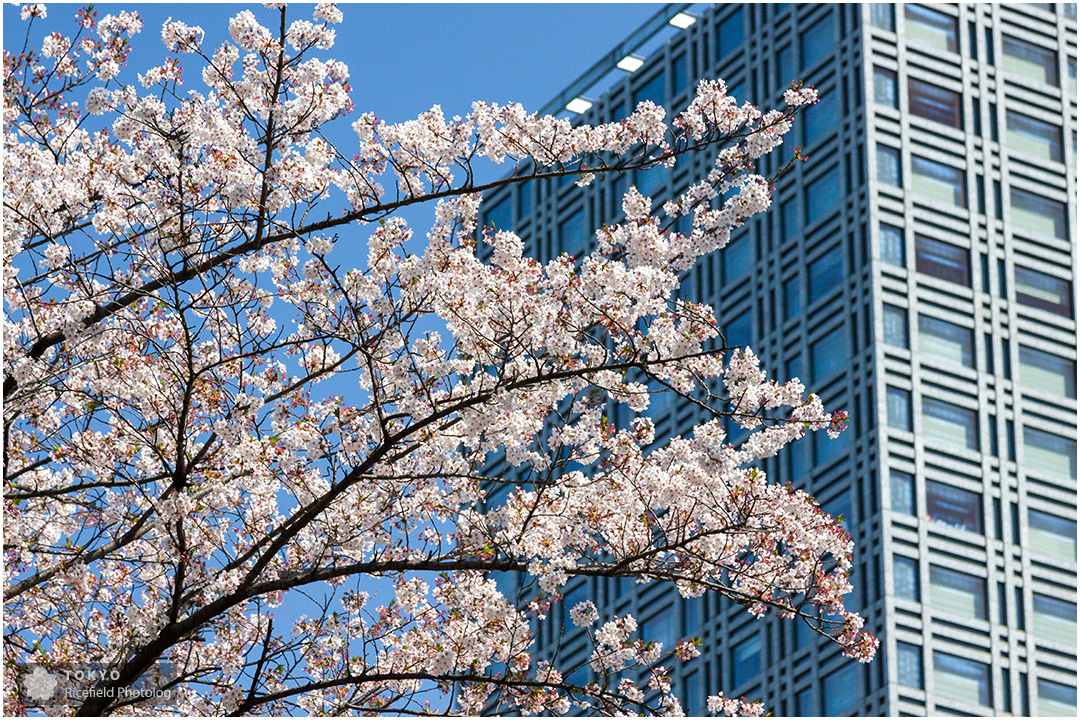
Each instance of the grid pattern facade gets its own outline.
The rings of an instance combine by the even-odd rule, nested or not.
[[[820,98],[788,136],[812,158],[786,174],[774,192],[772,209],[740,229],[728,247],[703,259],[686,277],[684,292],[715,307],[729,345],[751,344],[774,377],[800,377],[831,408],[848,408],[852,424],[837,442],[814,436],[764,463],[771,480],[804,486],[832,514],[843,518],[856,546],[849,606],[859,609],[883,645],[877,661],[865,666],[841,657],[836,647],[793,621],[756,620],[739,607],[711,596],[684,601],[669,587],[602,578],[568,585],[565,607],[591,597],[604,615],[633,613],[646,640],[672,641],[691,634],[704,640],[702,657],[678,667],[673,678],[687,715],[704,715],[706,688],[761,700],[777,715],[1074,715],[1076,703],[1076,334],[1074,294],[1076,186],[1076,4],[1023,5],[715,5],[612,87],[582,117],[591,123],[618,120],[642,99],[678,109],[688,104],[698,77],[724,77],[734,96],[772,108],[794,77],[818,88]],[[708,170],[710,156],[683,159],[674,170],[637,171],[631,178],[602,176],[587,189],[559,180],[533,181],[486,198],[483,225],[515,229],[540,260],[589,248],[589,229],[621,219],[620,199],[631,181],[658,206]],[[587,638],[557,613],[538,629],[539,653],[582,664],[569,681],[589,681]],[[693,407],[658,398],[650,408],[661,435],[686,434],[699,419]],[[775,157],[761,171],[771,173],[783,159]]]

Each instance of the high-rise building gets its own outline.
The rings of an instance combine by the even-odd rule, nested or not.
[[[861,666],[797,622],[753,618],[740,607],[711,596],[683,602],[670,586],[594,579],[567,587],[567,607],[590,596],[604,615],[634,613],[645,639],[671,642],[688,634],[704,639],[702,657],[678,667],[673,680],[688,715],[703,714],[708,689],[761,700],[777,715],[1075,715],[1077,686],[1076,256],[1076,3],[924,5],[771,5],[668,6],[555,101],[591,123],[618,120],[643,99],[677,110],[688,104],[700,77],[723,77],[734,95],[765,108],[780,106],[782,93],[796,77],[817,88],[821,100],[800,119],[789,138],[812,159],[788,172],[774,190],[773,208],[741,228],[727,248],[705,258],[689,274],[684,285],[691,298],[714,305],[729,345],[751,344],[774,377],[799,377],[832,409],[847,408],[853,420],[841,439],[807,438],[764,464],[771,479],[805,488],[845,524],[855,543],[851,602],[883,644],[875,662]],[[705,173],[713,158],[701,154],[676,166],[599,179],[585,189],[568,180],[542,180],[506,188],[485,200],[483,223],[516,230],[541,260],[590,248],[590,229],[621,218],[620,198],[632,182],[659,205]],[[556,615],[538,629],[540,652],[583,663],[571,680],[587,681],[589,648],[581,631]],[[664,436],[686,434],[700,418],[692,405],[654,401],[651,412]],[[667,22],[685,27],[665,42],[647,42]],[[597,98],[584,97],[587,86],[605,77],[610,85]],[[783,159],[778,150],[761,171],[769,175]],[[644,59],[632,51],[643,42],[653,50]]]

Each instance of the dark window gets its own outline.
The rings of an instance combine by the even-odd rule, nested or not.
[[[987,619],[986,583],[984,579],[963,573],[932,565],[930,565],[930,604],[933,609],[980,620]]]
[[[907,311],[899,307],[883,303],[883,318],[884,334],[883,339],[885,343],[906,349],[909,347],[907,321]]]
[[[1006,142],[1010,148],[1042,159],[1058,162],[1063,160],[1062,132],[1059,126],[1008,110],[1006,110]]]
[[[839,170],[835,166],[810,183],[806,190],[806,221],[808,226],[829,215],[838,209],[842,194],[839,190]]]
[[[966,286],[971,287],[971,278],[970,255],[967,249],[921,235],[915,234],[916,270],[921,273]]]
[[[728,347],[745,347],[751,344],[753,340],[752,333],[752,318],[751,311],[747,310],[734,318],[724,327],[724,337]]]
[[[512,230],[511,209],[510,197],[507,197],[502,200],[487,210],[484,215],[484,227],[489,229],[493,227],[498,230]]]
[[[964,171],[947,165],[922,158],[913,156],[911,160],[912,166],[912,178],[911,187],[915,192],[940,202],[950,203],[958,207],[966,208],[966,184]]]
[[[797,316],[801,310],[801,290],[798,275],[784,282],[784,298],[785,320],[789,320]]]
[[[559,225],[560,245],[560,250],[576,258],[583,254],[587,241],[587,233],[585,225],[585,215],[583,210],[579,210]]]
[[[777,52],[776,61],[776,70],[775,85],[778,90],[783,90],[789,88],[792,82],[795,80],[792,56],[793,52],[791,44],[782,48]]]
[[[811,304],[842,285],[844,273],[840,248],[836,246],[810,264],[809,271],[810,295],[809,300]]]
[[[848,663],[826,676],[822,682],[822,695],[824,699],[824,715],[831,717],[837,716],[857,702],[861,696],[860,683],[860,675],[857,664],[850,660]]]
[[[961,102],[960,94],[914,78],[909,78],[908,85],[909,111],[914,115],[958,129],[962,129]]]
[[[904,235],[901,228],[882,223],[879,227],[879,241],[882,262],[899,267],[905,267]]]
[[[984,663],[935,651],[933,655],[935,693],[949,699],[976,705],[989,706],[991,702],[990,681],[990,667]]]
[[[901,430],[909,432],[913,430],[911,412],[911,393],[907,390],[890,386],[887,389],[887,417],[889,426]]]
[[[812,146],[837,131],[839,123],[836,100],[837,94],[836,90],[819,95],[819,102],[809,107],[803,115],[803,143],[804,147]]]
[[[932,520],[959,527],[972,532],[981,534],[983,530],[981,495],[940,482],[926,480],[927,515]]]
[[[920,601],[918,566],[916,559],[894,555],[894,595],[900,599],[916,602]]]
[[[874,102],[892,108],[898,108],[897,75],[895,71],[875,66],[873,75],[874,91]]]
[[[743,10],[740,8],[719,23],[718,30],[718,43],[717,58],[725,56],[744,43],[744,29]]]
[[[833,15],[830,13],[803,32],[800,45],[801,55],[801,66],[804,70],[810,68],[832,54],[836,44]]]
[[[1076,363],[1056,355],[1020,345],[1019,352],[1019,381],[1024,386],[1058,397],[1076,398]]]
[[[672,68],[672,80],[673,92],[676,96],[688,85],[687,60],[686,53],[682,53],[674,58]]]
[[[1069,318],[1073,317],[1071,282],[1040,272],[1021,267],[1014,267],[1014,276],[1016,291],[1016,300],[1021,304],[1040,309]]]
[[[1057,57],[1054,51],[1003,34],[1002,39],[1002,48],[1003,54],[1002,65],[1005,70],[1028,78],[1054,86],[1059,86],[1057,70]]]
[[[748,275],[753,265],[753,248],[748,235],[744,235],[738,239],[730,243],[723,251],[722,255],[724,283],[731,283],[741,279]]]
[[[921,647],[914,645],[897,641],[897,658],[898,682],[902,685],[918,689],[922,689],[924,685]]]
[[[738,687],[751,680],[761,672],[761,646],[760,635],[756,633],[732,648],[733,687]]]
[[[905,32],[909,40],[926,47],[941,51],[957,52],[957,26],[956,19],[947,14],[918,5],[910,4],[905,4]]]
[[[781,208],[781,212],[783,228],[783,239],[785,243],[798,237],[800,229],[797,202],[795,198],[790,198],[782,203]]]
[[[665,78],[663,72],[659,72],[642,85],[634,92],[633,101],[634,109],[641,102],[648,100],[662,107],[664,106],[665,96],[664,82]]]
[[[923,355],[964,367],[974,368],[974,340],[973,331],[955,324],[927,316],[919,315],[919,350]]]
[[[645,168],[639,168],[634,170],[634,183],[638,190],[644,195],[651,196],[663,186],[667,173],[667,168],[660,164]]]
[[[1050,236],[1063,240],[1067,238],[1066,205],[1061,203],[1012,186],[1011,191],[1011,206],[1013,227]]]
[[[844,326],[842,325],[811,345],[811,358],[814,383],[819,383],[841,371],[848,365],[847,339]]]
[[[878,183],[893,187],[902,187],[902,182],[899,149],[877,143],[876,147],[877,177]]]
[[[916,505],[914,476],[909,473],[891,468],[889,477],[890,489],[891,509],[896,512],[911,516],[915,516],[915,509]]]

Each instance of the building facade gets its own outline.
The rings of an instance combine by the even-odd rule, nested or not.
[[[703,259],[684,281],[688,296],[714,306],[729,345],[750,344],[772,377],[799,377],[832,409],[847,408],[853,419],[839,441],[813,436],[765,462],[771,480],[805,488],[844,522],[855,543],[850,606],[859,609],[883,644],[875,662],[860,666],[797,622],[755,618],[731,603],[709,596],[683,602],[671,587],[595,579],[568,586],[566,607],[591,597],[604,615],[633,613],[645,639],[670,643],[689,634],[704,640],[702,657],[678,667],[673,678],[687,715],[704,715],[707,690],[762,700],[776,715],[1076,715],[1076,411],[1076,12],[1074,4],[810,5],[772,4],[667,7],[664,19],[684,27],[648,55],[615,69],[620,51],[610,55],[614,84],[595,99],[565,96],[589,123],[618,120],[645,98],[675,110],[687,106],[700,77],[723,77],[735,96],[769,109],[796,77],[819,89],[820,102],[805,113],[789,136],[811,159],[785,175],[773,194],[773,208],[741,228],[728,247]],[[621,197],[631,182],[659,205],[705,173],[713,158],[704,155],[628,177],[600,177],[587,189],[553,179],[514,186],[484,199],[483,223],[516,230],[540,260],[589,249],[592,228],[621,219]],[[584,662],[571,680],[589,680],[587,638],[558,614],[537,629],[540,653]],[[691,406],[653,402],[651,412],[662,435],[686,434],[700,418]],[[771,173],[784,158],[772,156],[762,172]]]

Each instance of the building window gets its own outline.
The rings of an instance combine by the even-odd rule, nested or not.
[[[937,278],[969,287],[971,286],[971,269],[969,250],[925,236],[915,234],[916,266],[917,271]]]
[[[920,601],[918,566],[916,559],[900,556],[894,556],[894,595],[900,599],[915,602]]]
[[[824,715],[831,717],[840,715],[858,701],[861,696],[860,683],[860,675],[857,665],[853,662],[849,662],[826,676],[822,682],[822,695],[824,699]]]
[[[850,446],[852,433],[847,432],[842,432],[839,437],[834,439],[830,438],[824,433],[815,433],[813,437],[814,459],[815,464],[823,464],[831,461],[847,452]]]
[[[661,71],[639,86],[633,95],[633,102],[635,110],[639,103],[646,101],[651,101],[657,105],[662,107],[665,103],[665,74]]]
[[[1065,204],[1013,187],[1011,191],[1011,212],[1014,229],[1033,232],[1064,240],[1067,239],[1067,224]]]
[[[808,109],[803,115],[803,147],[811,147],[835,132],[839,126],[839,120],[836,101],[837,91],[830,91],[819,95],[819,101]]]
[[[1033,80],[1055,86],[1059,86],[1059,82],[1057,70],[1057,58],[1055,52],[1018,39],[1007,35],[1002,35],[1002,49],[1003,53],[1002,66],[1004,70],[1024,77]]]
[[[920,45],[939,51],[957,52],[957,26],[956,19],[946,14],[919,5],[905,4],[905,33],[908,39]]]
[[[984,663],[940,652],[934,651],[933,657],[935,693],[951,700],[977,705],[989,706],[991,701],[990,684],[990,667]]]
[[[899,267],[905,267],[905,258],[904,235],[902,229],[881,222],[879,226],[879,241],[882,262]]]
[[[797,717],[817,717],[819,714],[814,704],[813,693],[813,687],[808,687],[796,693],[795,702],[795,713]]]
[[[832,13],[826,15],[802,34],[800,45],[801,57],[801,67],[805,70],[810,68],[832,54],[836,43],[833,26],[834,22]]]
[[[1077,706],[1077,691],[1074,687],[1040,678],[1037,681],[1037,715],[1041,717],[1075,717]]]
[[[512,230],[511,207],[510,196],[505,198],[487,210],[484,215],[484,227],[488,229],[493,228],[497,230]]]
[[[838,209],[842,193],[838,191],[840,179],[838,170],[836,165],[806,186],[806,218],[807,226],[811,225],[833,213]]]
[[[907,390],[888,386],[887,391],[887,419],[889,427],[909,432],[913,431],[911,412],[911,393]]]
[[[1016,300],[1021,304],[1040,309],[1069,318],[1073,317],[1071,282],[1040,272],[1017,266],[1014,270],[1014,277],[1016,288]]]
[[[811,362],[814,382],[818,384],[838,373],[842,372],[848,364],[849,356],[847,348],[847,339],[844,326],[842,325],[811,345]]]
[[[912,164],[912,177],[911,186],[913,191],[930,199],[966,209],[966,184],[963,170],[923,158],[913,156],[911,160]]]
[[[891,509],[895,512],[914,517],[916,510],[914,475],[891,468],[889,477]]]
[[[1063,157],[1062,134],[1059,126],[1008,110],[1006,114],[1006,142],[1010,149],[1046,160],[1062,163]]]
[[[760,635],[756,633],[734,647],[731,652],[733,671],[733,687],[739,687],[750,681],[760,673],[762,661]]]
[[[654,195],[657,191],[663,187],[667,174],[667,168],[660,164],[657,164],[650,167],[644,168],[638,168],[634,170],[634,184],[643,195],[650,196]]]
[[[897,347],[908,349],[909,345],[908,340],[907,313],[905,309],[887,304],[883,304],[883,310],[884,342]]]
[[[960,94],[937,86],[912,77],[908,81],[909,112],[917,116],[958,129],[962,129],[961,101]]]
[[[664,651],[670,650],[676,642],[676,634],[675,619],[672,606],[668,606],[641,623],[641,638],[649,643],[661,643]]]
[[[728,347],[737,348],[742,348],[751,344],[753,340],[752,325],[752,317],[751,310],[746,310],[729,321],[724,328],[724,338]]]
[[[724,283],[731,283],[744,278],[749,274],[753,264],[753,248],[748,235],[744,235],[732,242],[724,249],[722,255]]]
[[[974,619],[985,620],[987,616],[986,583],[984,579],[959,572],[931,565],[930,570],[930,604],[933,609]]]
[[[963,367],[974,368],[974,355],[973,351],[974,339],[973,331],[955,324],[927,316],[919,315],[919,352],[927,357]]]
[[[777,52],[776,59],[776,89],[783,90],[789,88],[794,79],[793,56],[792,45],[786,45]]]
[[[577,258],[584,252],[587,241],[587,235],[584,210],[579,210],[559,225],[560,251]]]
[[[981,495],[940,482],[927,480],[926,487],[927,516],[930,520],[943,523],[979,534],[983,533]]]
[[[891,3],[873,3],[870,5],[871,13],[871,23],[873,26],[886,31],[895,32],[895,24],[894,5]]]
[[[719,23],[717,32],[718,42],[716,57],[718,59],[729,54],[744,43],[744,27],[743,12],[740,8]]]
[[[932,398],[924,397],[922,402],[923,434],[930,439],[947,443],[974,451],[979,450],[978,424],[976,411]]]
[[[875,103],[895,109],[898,108],[897,73],[892,70],[875,66],[873,72],[873,79],[874,99]]]
[[[1057,397],[1076,398],[1076,363],[1053,354],[1020,345],[1019,352],[1019,381],[1023,386]]]
[[[898,682],[904,686],[923,690],[924,685],[922,660],[920,647],[906,642],[897,642],[897,662]]]
[[[1033,614],[1032,631],[1035,636],[1043,639],[1075,646],[1077,633],[1077,607],[1075,603],[1040,594],[1033,593]]]
[[[1024,427],[1024,435],[1025,467],[1041,472],[1070,478],[1076,481],[1076,440],[1030,427]]]
[[[801,290],[798,275],[785,281],[783,286],[784,296],[785,320],[790,320],[798,315],[801,310]]]
[[[1036,553],[1070,562],[1076,562],[1077,538],[1077,526],[1075,520],[1069,520],[1029,508],[1028,515],[1028,539],[1027,547]]]
[[[672,87],[674,95],[678,95],[688,84],[687,73],[687,56],[685,52],[673,58],[672,71]]]
[[[811,304],[822,298],[837,288],[841,287],[844,276],[841,251],[839,246],[835,246],[809,265],[809,300]]]
[[[879,183],[892,187],[902,187],[902,182],[900,164],[900,154],[898,149],[877,143],[876,148],[877,172],[877,179]]]

